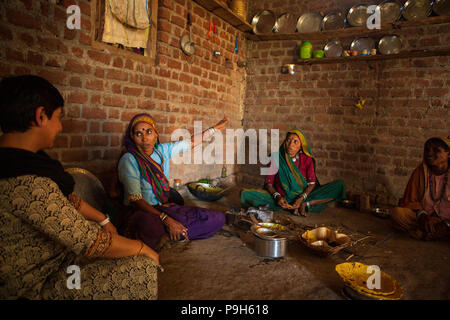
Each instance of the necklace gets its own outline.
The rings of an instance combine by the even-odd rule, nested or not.
[[[440,196],[438,199],[435,199],[433,192],[434,188],[434,185],[432,176],[431,171],[428,178],[429,182],[429,190],[430,196],[434,203],[438,202],[443,198],[447,184],[448,178],[448,169],[445,175],[444,181]]]

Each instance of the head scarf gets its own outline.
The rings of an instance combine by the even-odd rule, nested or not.
[[[285,142],[280,146],[279,159],[279,177],[283,187],[286,193],[286,198],[288,202],[296,198],[307,186],[307,181],[293,161],[285,149]],[[296,134],[299,138],[302,144],[301,148],[304,154],[312,158],[310,146],[306,137],[303,132],[299,129],[294,129],[287,132],[290,133]]]
[[[168,180],[164,174],[163,169],[164,159],[160,153],[160,156],[162,160],[161,166],[155,161],[149,155],[145,154],[141,148],[135,144],[134,140],[132,139],[134,127],[139,123],[143,122],[148,124],[158,133],[154,120],[149,114],[142,113],[133,117],[130,122],[126,131],[124,141],[126,151],[132,154],[138,162],[140,174],[149,182],[155,195],[160,202],[163,203],[167,202],[170,188]],[[159,144],[159,137],[154,147],[154,152],[158,152],[157,147]]]
[[[303,132],[299,129],[294,129],[287,132],[290,133],[296,134],[299,138],[302,144],[301,149],[302,147],[303,154],[304,152],[307,156],[312,157],[310,146],[307,139]]]

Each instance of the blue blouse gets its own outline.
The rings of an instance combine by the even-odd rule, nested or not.
[[[124,188],[124,204],[129,206],[130,200],[135,201],[139,199],[143,199],[152,205],[160,205],[161,203],[154,194],[150,183],[143,177],[141,177],[138,163],[134,156],[130,153],[125,153],[119,161],[118,170],[118,177]],[[161,165],[162,161],[160,153],[164,159],[163,171],[166,177],[169,179],[169,159],[191,148],[191,143],[187,141],[179,141],[177,142],[159,144],[156,149],[159,153],[155,151],[152,153],[151,158],[156,162]]]

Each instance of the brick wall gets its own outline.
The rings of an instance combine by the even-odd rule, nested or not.
[[[309,139],[318,167],[317,173],[322,183],[337,179],[344,179],[348,189],[353,193],[368,192],[374,200],[376,194],[381,202],[395,203],[402,194],[411,173],[421,160],[424,141],[433,136],[449,136],[450,56],[422,58],[414,58],[366,62],[350,62],[296,66],[294,76],[280,74],[281,65],[294,62],[295,47],[302,41],[286,41],[249,42],[248,55],[248,73],[245,106],[245,128],[280,128],[282,138],[289,128],[302,128]],[[252,2],[253,6],[249,10],[250,17],[264,9],[272,9],[277,16],[284,12],[303,13],[309,11],[321,11],[326,14],[338,8],[345,10],[362,1],[339,0],[289,1],[278,1],[263,0]],[[450,45],[450,24],[443,24],[402,29],[397,32],[403,37],[406,49],[437,48]],[[243,166],[242,171],[242,181],[262,183],[262,179],[254,180],[258,173],[258,167]],[[360,97],[367,100],[366,107],[362,110],[353,107]],[[314,49],[321,49],[327,41],[313,41]],[[343,45],[349,45],[353,39],[343,39]]]
[[[245,86],[245,72],[236,66],[237,60],[245,60],[245,40],[237,30],[189,0],[159,0],[156,63],[154,67],[121,55],[110,54],[91,47],[91,15],[90,1],[61,1],[57,6],[48,1],[14,0],[1,3],[0,42],[0,76],[27,74],[37,74],[51,81],[62,93],[66,101],[65,110],[64,128],[50,154],[68,167],[75,166],[86,168],[99,176],[108,186],[121,149],[123,133],[130,118],[138,112],[148,112],[154,116],[159,127],[162,142],[167,142],[173,130],[180,127],[193,131],[193,121],[202,120],[205,129],[226,115],[231,121],[229,128],[241,127]],[[176,176],[185,182],[207,176],[220,176],[222,165],[186,166],[178,165],[171,168],[171,182]],[[180,36],[186,32],[186,17],[189,10],[192,17],[192,36],[197,48],[196,56],[186,57],[179,47]],[[66,28],[67,13],[66,8],[73,4],[80,5],[82,16],[81,30],[70,30]],[[217,25],[217,36],[212,43],[207,36],[210,20]],[[241,40],[241,49],[238,55],[234,53],[234,42],[237,34]],[[220,49],[222,56],[212,57],[212,49]],[[229,174],[237,170],[232,166],[228,167]],[[232,60],[232,64],[226,64],[226,59]]]

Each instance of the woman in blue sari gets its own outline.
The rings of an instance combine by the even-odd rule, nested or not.
[[[255,207],[269,205],[271,210],[280,210],[282,209],[291,210],[293,214],[298,215],[307,216],[307,212],[320,212],[325,208],[329,202],[345,200],[345,186],[343,180],[337,180],[320,186],[315,174],[315,164],[308,141],[302,131],[297,128],[288,132],[286,138],[280,148],[279,153],[275,153],[272,158],[278,160],[278,165],[272,162],[272,167],[276,167],[278,171],[266,177],[265,184],[265,190],[259,189],[244,189],[241,194],[241,203],[243,207]]]
[[[126,151],[120,159],[118,165],[118,180],[122,192],[124,205],[127,206],[127,210],[119,216],[118,226],[119,232],[131,238],[139,239],[155,250],[159,250],[161,238],[168,233],[171,240],[193,239],[204,239],[212,236],[221,229],[225,221],[224,215],[218,211],[195,207],[183,206],[183,201],[180,195],[169,187],[169,159],[195,146],[194,141],[200,140],[194,138],[192,142],[187,140],[170,143],[159,143],[157,126],[150,115],[144,113],[136,115],[132,118],[125,134],[124,142]],[[229,121],[225,119],[203,133],[203,139],[207,139],[213,135],[216,130],[221,130]]]

